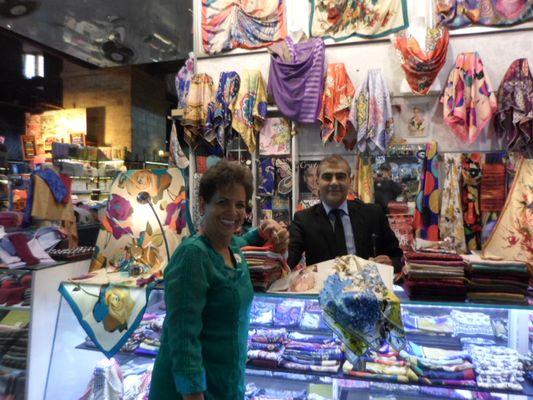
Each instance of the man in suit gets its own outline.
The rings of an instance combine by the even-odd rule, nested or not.
[[[289,267],[294,268],[299,262],[305,252],[306,264],[309,265],[329,260],[341,255],[352,254],[384,264],[393,265],[396,271],[401,270],[401,258],[403,254],[399,246],[399,242],[390,228],[387,218],[379,205],[371,204],[366,204],[359,200],[347,201],[348,190],[351,180],[351,170],[347,160],[337,155],[325,157],[317,168],[319,192],[321,203],[302,211],[296,213],[289,229],[290,236],[288,261]]]

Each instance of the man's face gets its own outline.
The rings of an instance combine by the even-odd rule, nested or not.
[[[318,181],[319,193],[321,201],[333,208],[337,208],[346,200],[350,183],[350,174],[349,167],[343,163],[327,163],[320,167]]]

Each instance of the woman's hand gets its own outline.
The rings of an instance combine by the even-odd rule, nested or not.
[[[271,219],[266,219],[261,222],[259,229],[259,234],[263,239],[272,243],[275,252],[279,253],[283,253],[287,250],[289,242],[289,233],[284,224]]]
[[[204,396],[202,392],[198,392],[200,393],[195,393],[187,395],[184,395],[183,398],[185,400],[204,400]]]

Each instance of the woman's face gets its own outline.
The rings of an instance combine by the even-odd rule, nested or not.
[[[207,204],[203,198],[200,198],[200,210],[203,215],[202,223],[202,227],[207,234],[211,233],[218,236],[231,236],[244,222],[246,210],[246,193],[243,185],[237,183],[221,189],[216,192]]]

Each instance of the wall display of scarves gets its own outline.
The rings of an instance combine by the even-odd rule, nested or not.
[[[439,241],[439,231],[440,199],[441,191],[439,185],[439,157],[437,151],[437,142],[431,142],[426,145],[426,152],[422,167],[420,182],[419,192],[416,199],[415,208],[414,221],[415,237],[428,240],[435,241]]]
[[[482,155],[479,153],[463,154],[462,167],[462,185],[461,198],[463,209],[463,216],[466,245],[469,250],[479,250],[481,247],[481,233],[482,229],[480,205],[480,186],[482,173],[481,166],[481,161]]]
[[[394,123],[389,90],[381,69],[369,70],[365,80],[357,90],[350,111],[349,119],[355,129],[357,137],[357,147],[360,152],[366,151],[384,154],[385,153],[393,135],[394,127]]]
[[[60,291],[67,301],[87,334],[104,354],[109,357],[119,350],[140,322],[145,308],[149,290],[146,285],[155,279],[161,278],[168,261],[165,245],[165,238],[170,255],[189,233],[188,203],[185,194],[185,183],[179,169],[166,170],[132,170],[119,174],[113,183],[108,203],[101,218],[102,225],[96,243],[96,249],[91,262],[90,272],[87,276],[62,283]],[[163,228],[162,232],[153,212],[148,204],[138,204],[136,199],[139,192],[147,192]]]
[[[414,93],[423,95],[427,93],[446,61],[449,39],[449,35],[448,30],[444,27],[440,26],[435,28],[428,28],[426,34],[426,40],[425,49],[422,49],[415,37],[410,34],[409,30],[404,30],[396,34],[393,40],[393,43],[400,57],[402,68],[406,76],[406,80]]]
[[[297,43],[288,37],[283,41],[268,47],[271,55],[270,70],[268,80],[268,93],[273,98],[281,113],[286,117],[296,122],[309,123],[314,123],[319,115],[324,82],[325,44],[321,38],[313,38]]]
[[[212,55],[221,52],[229,51],[236,48],[254,49],[268,46],[274,42],[281,40],[286,37],[285,5],[283,0],[263,0],[259,2],[253,2],[242,0],[202,0],[202,7],[201,11],[202,17],[202,45],[205,52]]]
[[[462,142],[471,144],[475,142],[481,132],[490,121],[497,108],[497,102],[489,78],[485,73],[482,61],[477,52],[458,54],[454,67],[450,73],[441,100],[443,107],[443,119],[453,132]]]
[[[527,154],[528,150],[533,156],[533,79],[527,58],[515,60],[510,66],[504,76],[497,93],[497,97],[499,108],[495,115],[494,122],[495,130],[500,137],[504,137],[507,148],[511,151],[523,152]]]
[[[368,38],[376,38],[386,36],[394,32],[404,29],[409,26],[406,0],[312,0],[311,7],[310,31],[312,36],[330,37],[338,41],[346,39],[352,36],[358,36]]]
[[[489,258],[520,261],[532,263],[533,259],[533,159],[522,159],[517,168],[517,172],[511,190],[508,194],[506,202],[501,215],[492,233],[483,250],[483,257]]]
[[[447,26],[451,29],[462,28],[470,25],[493,26],[509,26],[518,24],[533,19],[533,8],[529,0],[437,0],[435,3],[437,16],[440,23]]]

